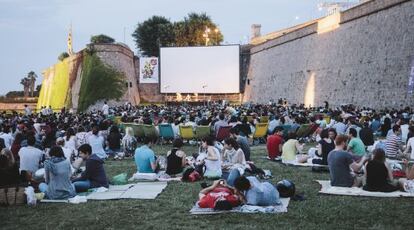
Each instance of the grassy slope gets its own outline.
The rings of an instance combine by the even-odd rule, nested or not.
[[[271,169],[274,176],[273,183],[285,178],[294,180],[298,191],[305,191],[306,201],[300,202],[291,201],[288,213],[275,215],[263,214],[228,214],[221,216],[191,216],[188,212],[197,199],[197,195],[200,188],[199,183],[184,183],[172,182],[167,187],[155,200],[120,200],[103,202],[99,201],[89,201],[85,204],[76,205],[66,204],[41,204],[35,207],[18,207],[0,208],[0,219],[1,229],[58,229],[66,228],[97,229],[168,229],[192,229],[203,228],[216,229],[220,228],[233,229],[247,228],[270,229],[278,228],[311,229],[349,229],[353,228],[392,229],[404,228],[409,230],[414,224],[414,219],[412,215],[413,199],[396,198],[388,199],[318,195],[317,192],[319,187],[313,179],[328,179],[329,174],[311,172],[309,168],[302,168],[288,167],[260,158],[266,154],[264,146],[254,147],[252,158],[260,168]],[[111,177],[122,172],[127,172],[130,176],[135,170],[135,166],[132,160],[119,162],[109,161],[106,165],[107,174]],[[165,153],[169,147],[158,147],[154,147],[156,153]],[[197,149],[187,146],[183,149],[188,153],[192,153]]]

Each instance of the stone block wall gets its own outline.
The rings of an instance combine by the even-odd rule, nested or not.
[[[324,101],[329,101],[331,105],[338,105],[348,103],[376,108],[408,106],[412,106],[414,102],[414,95],[407,95],[407,87],[411,64],[414,60],[414,0],[375,0],[370,1],[341,13],[339,28],[322,34],[317,34],[317,21],[311,24],[254,47],[250,51],[251,56],[248,73],[248,80],[250,84],[246,84],[244,101],[249,101],[265,103],[271,99],[286,98],[292,103],[308,103],[312,105],[322,105]]]

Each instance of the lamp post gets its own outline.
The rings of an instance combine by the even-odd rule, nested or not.
[[[204,99],[204,106],[206,102],[206,89],[208,86],[209,85],[206,84],[202,85],[202,86],[204,94],[203,99],[204,97],[203,101]]]
[[[208,46],[208,43],[210,39],[209,37],[209,33],[211,32],[210,28],[206,26],[206,28],[203,34],[203,36],[205,39],[205,46]]]
[[[216,42],[215,40],[217,46],[218,44],[219,46],[218,37],[218,33],[221,31],[217,28],[216,27],[214,31],[215,33],[215,38]]]

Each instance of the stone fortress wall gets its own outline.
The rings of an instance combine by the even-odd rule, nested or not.
[[[331,105],[339,105],[349,103],[376,108],[408,106],[412,106],[414,102],[414,95],[407,94],[407,88],[411,66],[414,59],[414,0],[372,0],[341,13],[336,29],[322,33],[317,30],[328,20],[334,20],[335,18],[316,20],[305,24],[301,27],[294,30],[287,29],[276,37],[252,47],[250,51],[250,59],[244,96],[244,101],[266,103],[271,99],[286,98],[291,103],[310,105],[322,105],[324,101],[329,101]]]

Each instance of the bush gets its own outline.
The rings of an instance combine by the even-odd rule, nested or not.
[[[84,59],[82,65],[82,80],[80,88],[79,96],[78,111],[84,111],[91,105],[92,105],[99,100],[103,100],[118,99],[122,97],[124,90],[125,84],[125,78],[124,74],[118,71],[111,67],[104,64],[99,58],[96,54],[89,54],[85,52],[84,55]]]
[[[58,56],[58,60],[61,61],[62,61],[66,58],[70,56],[69,55],[67,52],[63,52]]]
[[[115,42],[115,39],[112,38],[106,35],[102,34],[98,35],[92,36],[90,42],[94,44],[111,44]]]

